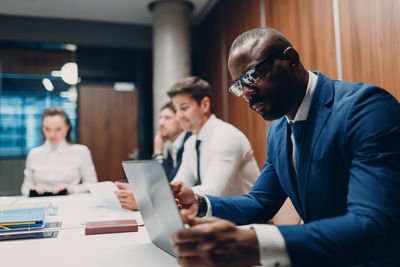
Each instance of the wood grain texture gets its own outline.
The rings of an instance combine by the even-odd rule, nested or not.
[[[226,91],[228,95],[228,122],[232,124],[242,131],[248,138],[252,146],[259,167],[262,168],[266,158],[266,124],[263,118],[255,112],[250,109],[247,102],[245,102],[242,98],[238,98],[227,91],[227,87]],[[243,32],[253,28],[261,27],[260,18],[260,1],[258,0],[245,1],[235,0],[223,1],[223,16],[225,23],[224,27],[226,36],[225,44],[226,54],[228,55],[230,47],[234,39]],[[226,71],[227,81],[227,86],[229,87],[233,81],[228,71]]]
[[[341,39],[343,70],[343,79],[347,81],[356,82],[368,82],[381,87],[387,90],[391,93],[400,101],[400,53],[398,49],[400,42],[400,1],[396,0],[339,0],[339,8],[341,31]]]
[[[220,63],[221,59],[226,61],[231,44],[238,35],[247,30],[261,26],[260,17],[260,0],[226,0],[219,2],[218,6],[207,18],[201,27],[202,27],[203,36],[209,36],[211,40],[200,44],[204,50],[201,59],[204,78],[209,79],[214,91],[218,97],[214,97],[217,115],[224,111],[217,108],[222,106],[222,97],[219,97],[220,94],[226,94],[227,100],[227,114],[221,114],[228,118],[228,122],[234,125],[244,133],[248,138],[254,151],[254,155],[261,170],[266,158],[266,139],[267,129],[269,129],[271,122],[265,122],[262,117],[250,109],[248,105],[243,99],[235,97],[227,91],[227,87],[233,82],[227,69],[222,67]],[[295,224],[299,222],[299,217],[289,201],[274,218],[271,222],[279,224]],[[223,80],[227,80],[227,85],[223,87]],[[209,68],[209,72],[203,71]],[[219,68],[221,71],[215,70]]]
[[[337,74],[336,53],[335,42],[333,12],[333,4],[332,0],[266,0],[265,5],[267,26],[275,28],[284,34],[289,40],[300,55],[300,59],[305,67],[310,70],[317,70],[332,78],[337,79]]]
[[[226,68],[219,72],[221,66],[219,62],[223,54],[227,55],[231,44],[238,35],[247,30],[261,26],[260,17],[260,0],[245,1],[241,0],[225,0],[220,2],[218,7],[205,19],[203,33],[210,38],[202,58],[209,63],[204,63],[203,68],[210,70],[203,77],[209,79],[214,89],[216,112],[220,118],[223,111],[219,108],[222,104],[221,92],[227,94],[227,114],[224,114],[228,121],[244,132],[251,142],[258,163],[261,169],[266,157],[266,134],[270,124],[265,122],[260,116],[251,110],[246,102],[228,93],[226,88],[221,88],[223,79],[227,80],[227,87],[231,84],[232,80]],[[299,52],[304,65],[311,70],[318,70],[333,78],[337,78],[336,54],[334,37],[333,14],[332,0],[265,0],[265,10],[267,26],[273,27],[279,30],[288,37]],[[226,76],[218,79],[219,75]],[[222,46],[223,52],[219,46]]]
[[[198,72],[204,79],[210,82],[212,89],[214,104],[213,111],[219,118],[224,119],[238,128],[247,136],[252,146],[257,161],[260,168],[263,166],[266,156],[266,125],[264,120],[249,108],[245,101],[230,94],[227,87],[233,82],[226,67],[227,58],[232,41],[241,33],[252,28],[260,27],[260,0],[221,0],[196,30],[195,34],[197,42],[194,44],[199,52],[196,61]],[[224,98],[227,99],[227,111],[224,115],[223,104]]]
[[[265,5],[266,23],[268,27],[272,27],[283,33],[289,40],[300,55],[300,59],[304,67],[312,71],[317,70],[332,78],[337,78],[337,70],[335,41],[333,11],[333,4],[332,0],[265,0]],[[271,223],[278,224],[299,224],[301,219],[288,199],[280,210],[271,221]]]
[[[121,161],[128,160],[128,154],[132,153],[134,149],[138,147],[138,143],[137,90],[133,92],[116,92],[112,86],[81,85],[79,89],[79,129],[80,143],[88,146],[91,152],[96,169],[99,181],[115,180],[119,180],[125,177],[122,167]]]

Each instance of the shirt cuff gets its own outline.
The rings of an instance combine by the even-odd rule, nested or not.
[[[283,237],[279,230],[276,226],[272,225],[260,224],[252,224],[251,227],[255,230],[258,241],[260,253],[260,261],[263,266],[277,266],[281,267],[286,266],[291,266],[290,258],[286,250],[285,242]]]

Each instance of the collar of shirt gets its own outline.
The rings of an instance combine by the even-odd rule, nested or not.
[[[309,76],[308,83],[305,95],[299,108],[293,120],[291,120],[286,116],[285,116],[287,121],[289,124],[293,123],[297,121],[302,121],[307,120],[308,114],[310,107],[312,99],[313,94],[317,83],[318,77],[317,75],[310,71],[307,72],[309,72]]]
[[[213,123],[216,121],[216,117],[213,113],[204,124],[200,130],[198,136],[195,138],[198,140],[206,140],[207,138],[207,136],[212,127]]]
[[[187,132],[186,131],[182,131],[181,133],[172,144],[169,149],[170,149],[170,150],[172,154],[176,154],[177,152],[181,147],[183,143],[184,139],[185,136]]]
[[[60,153],[62,153],[63,149],[64,151],[68,145],[67,141],[65,139],[56,144],[52,144],[50,141],[46,140],[44,144],[44,145],[48,151],[48,152],[52,152],[52,151]]]

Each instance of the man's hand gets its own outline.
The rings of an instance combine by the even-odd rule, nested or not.
[[[121,180],[122,181],[117,181],[113,183],[119,188],[117,189],[126,190],[130,190],[131,188],[130,189],[130,184],[128,182],[124,182]]]
[[[163,152],[164,141],[163,137],[161,133],[161,131],[158,131],[154,138],[154,149],[153,153],[156,154],[162,154]]]
[[[175,199],[179,209],[180,209],[183,220],[187,223],[187,218],[190,217],[197,215],[199,207],[198,204],[198,199],[191,188],[187,186],[182,182],[179,181],[170,183]]]
[[[192,226],[188,229],[181,229],[171,236],[171,240],[178,255],[177,260],[180,265],[193,267],[198,266],[251,266],[260,265],[258,243],[255,231],[252,229],[241,229],[229,221],[214,217],[208,218],[200,218],[188,217],[188,223]]]
[[[121,190],[116,191],[115,193],[117,197],[120,202],[122,208],[130,210],[134,210],[137,211],[138,209],[135,199],[131,190],[130,191],[130,186],[128,183],[114,182],[114,184]]]
[[[52,189],[52,194],[56,194],[65,189],[67,190],[67,194],[72,194],[73,192],[73,190],[69,187],[70,186],[64,183],[59,184],[55,185]]]
[[[41,186],[37,185],[33,185],[35,186],[31,186],[30,189],[30,190],[34,190],[36,191],[38,195],[40,195],[44,194],[44,190]]]

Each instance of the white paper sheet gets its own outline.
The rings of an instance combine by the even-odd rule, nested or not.
[[[116,196],[115,191],[119,190],[117,186],[113,183],[109,181],[105,182],[101,182],[93,184],[89,184],[88,187],[89,190],[98,203],[99,206],[109,206],[116,207],[120,208],[120,204],[118,199]]]

